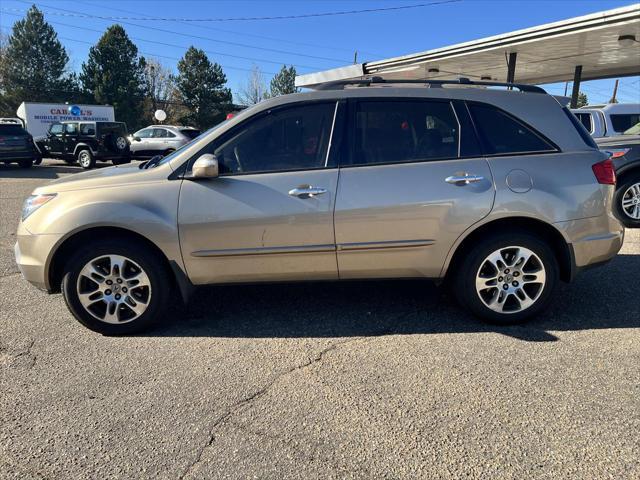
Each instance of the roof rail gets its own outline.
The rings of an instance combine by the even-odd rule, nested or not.
[[[542,88],[537,86],[525,84],[487,81],[473,81],[465,77],[460,77],[459,79],[445,80],[431,80],[427,79],[423,80],[411,79],[385,79],[381,77],[376,76],[366,79],[338,80],[317,85],[314,90],[341,90],[348,86],[369,86],[381,84],[412,84],[428,86],[432,88],[447,85],[461,85],[498,86],[512,88],[516,88],[522,92],[539,93],[548,93]]]

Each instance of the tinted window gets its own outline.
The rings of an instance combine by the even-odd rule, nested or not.
[[[166,138],[168,133],[165,129],[158,128],[154,128],[156,129],[153,129],[153,137],[156,138]]]
[[[65,133],[70,134],[74,134],[77,132],[78,124],[73,123],[71,124],[65,124]]]
[[[185,136],[191,139],[193,139],[200,135],[200,130],[194,129],[183,129],[179,131]]]
[[[640,121],[640,114],[610,114],[611,122],[613,127],[616,132],[621,133],[630,128]]]
[[[27,135],[27,132],[20,126],[16,124],[0,124],[0,135]]]
[[[553,151],[556,149],[534,131],[506,113],[487,105],[469,104],[469,108],[487,154],[500,154]]]
[[[61,124],[53,124],[50,128],[50,133],[55,135],[62,134],[63,130],[63,125]]]
[[[575,114],[578,119],[587,130],[588,132],[592,132],[592,117],[590,113],[575,113]]]
[[[360,101],[357,106],[353,156],[352,163],[357,165],[406,162],[447,158],[458,157],[458,145],[459,127],[450,102],[409,101]]]
[[[214,152],[219,162],[221,173],[246,173],[321,168],[326,166],[327,151],[336,103],[323,103],[297,106],[270,111],[254,120],[249,120],[233,131],[232,136],[220,145],[214,147]]]
[[[83,135],[95,135],[95,126],[92,124],[80,124],[80,133]]]

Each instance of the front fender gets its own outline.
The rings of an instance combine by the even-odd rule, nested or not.
[[[155,183],[147,183],[136,189],[129,185],[97,189],[76,190],[58,193],[56,198],[35,212],[23,222],[23,226],[33,235],[51,235],[59,239],[47,255],[47,266],[63,243],[76,234],[93,228],[110,227],[131,231],[147,239],[159,248],[170,262],[174,262],[184,269],[179,246],[177,220],[177,205],[180,187],[180,182],[167,181]]]

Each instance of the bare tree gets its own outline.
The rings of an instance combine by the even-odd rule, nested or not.
[[[145,117],[154,123],[154,112],[159,109],[164,110],[167,115],[167,123],[175,123],[180,116],[184,113],[181,100],[177,90],[176,78],[173,74],[170,69],[162,65],[159,60],[150,57],[146,62],[144,73],[145,84],[148,97],[145,103]]]
[[[238,93],[238,100],[240,104],[249,106],[257,103],[267,98],[268,93],[266,84],[262,73],[260,67],[254,65],[245,84]]]

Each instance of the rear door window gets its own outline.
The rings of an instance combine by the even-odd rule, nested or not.
[[[65,133],[68,134],[76,134],[78,130],[78,124],[74,123],[69,123],[71,124],[65,124]]]
[[[636,113],[631,114],[614,114],[610,115],[611,121],[613,128],[617,133],[621,133],[627,130],[632,127],[637,123],[640,122],[640,114]]]
[[[167,133],[169,133],[164,129],[158,128],[154,128],[156,129],[153,129],[153,138],[164,138],[168,137]]]
[[[532,129],[510,115],[492,106],[483,104],[469,103],[469,108],[486,153],[490,155],[499,155],[558,151],[557,148],[547,141],[539,134]]]
[[[351,164],[356,165],[363,165],[401,163],[452,158],[457,158],[459,154],[459,142],[460,128],[451,104],[447,102],[413,100],[409,101],[363,100],[356,103],[354,141]]]

